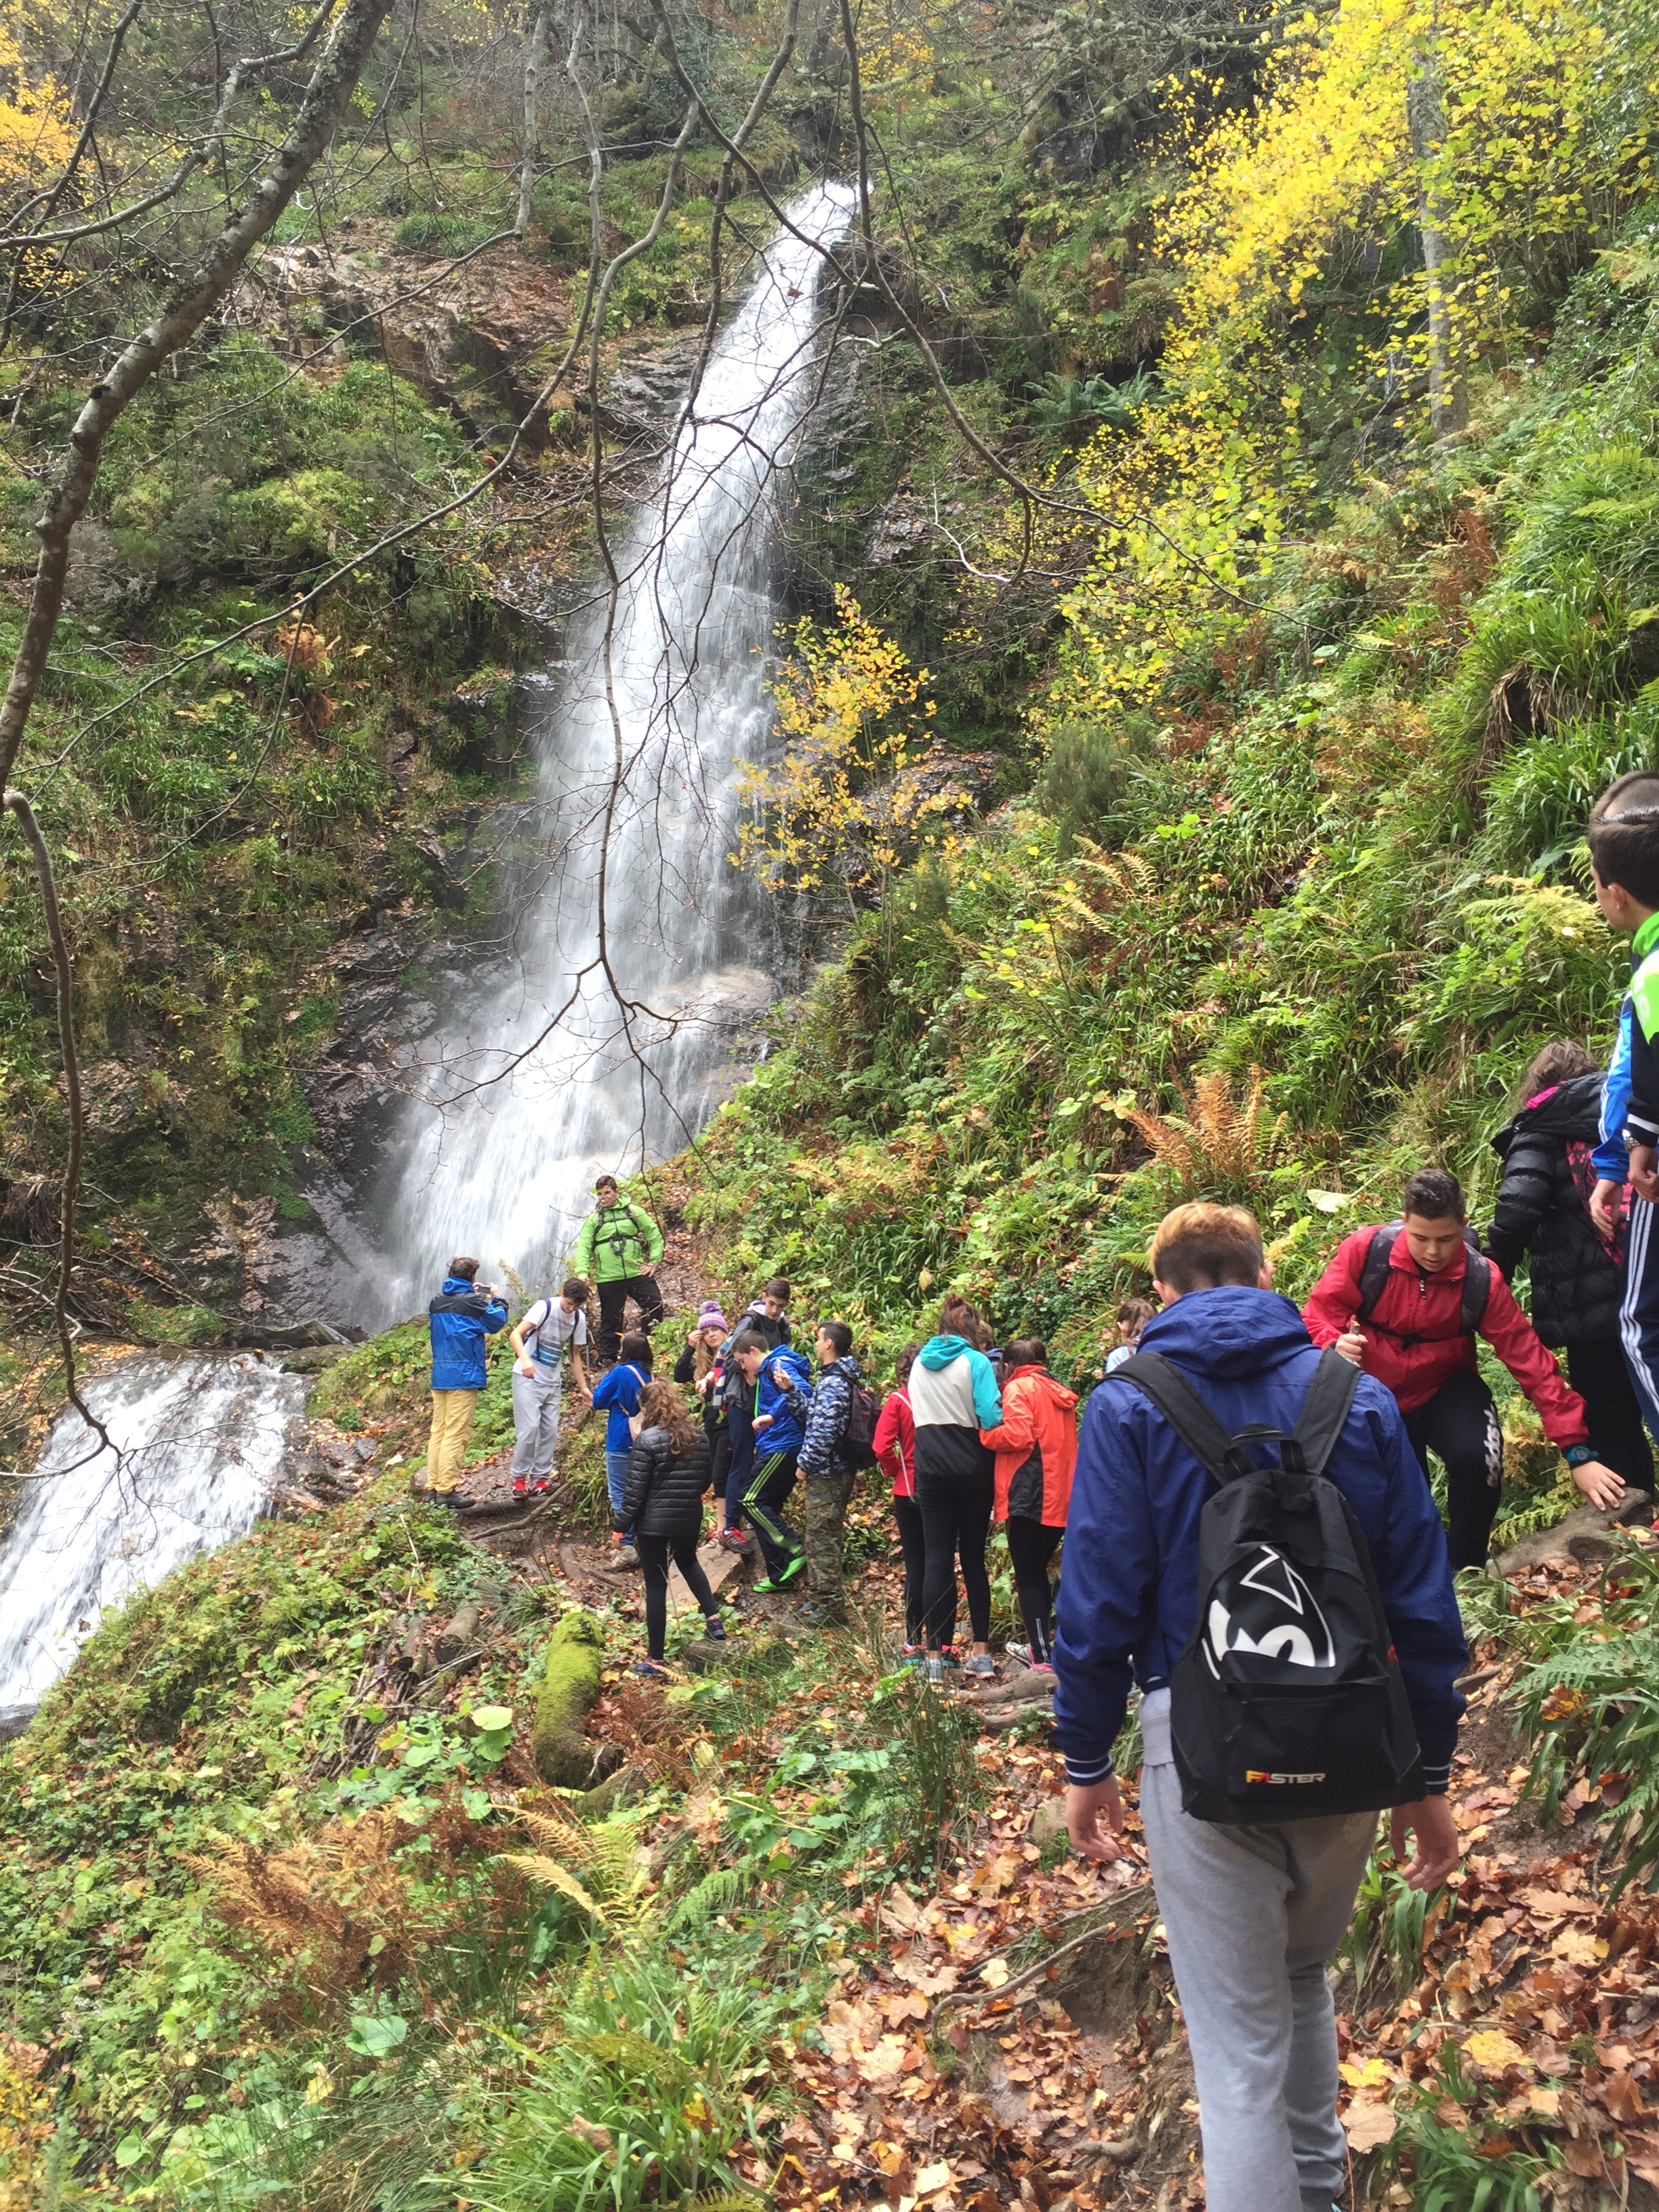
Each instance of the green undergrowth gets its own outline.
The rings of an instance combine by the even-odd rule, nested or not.
[[[631,1683],[638,1633],[628,1594],[559,1629],[559,1597],[468,1542],[453,1517],[409,1494],[407,1455],[349,1504],[298,1522],[269,1522],[108,1615],[24,1735],[0,1750],[0,1911],[10,2052],[29,2057],[42,2127],[56,2125],[62,2201],[225,2211],[271,2197],[322,2212],[415,2212],[468,2201],[524,2212],[752,2195],[766,2131],[788,2113],[787,2050],[811,2028],[824,1984],[868,1940],[855,1908],[896,1876],[929,1885],[980,1796],[970,1724],[895,1664],[882,1636],[800,1643],[738,1622],[714,1674],[686,1674],[665,1696]],[[559,1635],[594,1650],[606,1735],[648,1778],[599,1815],[535,1773],[532,1723]],[[404,1327],[335,1362],[317,1395],[343,1426],[371,1419],[382,1458],[424,1400],[422,1349]],[[404,1666],[469,1601],[480,1618],[459,1673]],[[0,2145],[0,2184],[44,2175],[44,2142]],[[697,1625],[676,1623],[671,1659]]]

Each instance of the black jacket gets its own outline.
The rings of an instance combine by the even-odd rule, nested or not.
[[[1620,1274],[1589,1218],[1568,1146],[1593,1148],[1598,1141],[1601,1075],[1592,1072],[1558,1086],[1519,1112],[1492,1140],[1505,1164],[1485,1253],[1508,1279],[1523,1257],[1529,1257],[1532,1325],[1547,1346],[1616,1340],[1621,1291]]]
[[[703,1497],[712,1483],[711,1452],[707,1437],[700,1431],[686,1457],[676,1458],[665,1427],[644,1428],[631,1447],[623,1500],[613,1516],[613,1527],[619,1531],[662,1537],[695,1535],[702,1526]]]

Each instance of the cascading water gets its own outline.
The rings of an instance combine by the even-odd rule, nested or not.
[[[12,1733],[68,1667],[106,1609],[202,1552],[212,1551],[250,1528],[270,1504],[268,1483],[281,1464],[291,1426],[304,1413],[304,1383],[256,1356],[135,1354],[88,1382],[82,1395],[116,1449],[104,1449],[76,1412],[67,1412],[54,1425],[27,1492],[0,1560],[0,1735]]]
[[[759,1012],[770,981],[743,948],[741,889],[727,859],[736,830],[736,763],[761,750],[769,723],[764,661],[776,615],[771,495],[812,395],[819,252],[847,228],[851,191],[827,185],[795,203],[762,269],[717,346],[670,459],[659,495],[618,543],[620,583],[575,624],[569,677],[538,739],[542,799],[550,823],[542,885],[527,897],[513,978],[453,1018],[434,1048],[425,1101],[411,1104],[393,1136],[396,1166],[380,1213],[394,1265],[368,1294],[367,1319],[384,1322],[419,1309],[455,1251],[476,1252],[489,1270],[505,1261],[533,1283],[570,1248],[597,1170],[621,1170],[678,1149],[701,1127],[718,1091],[736,1014]]]

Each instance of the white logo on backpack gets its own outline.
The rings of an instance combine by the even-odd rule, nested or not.
[[[1334,1664],[1335,1649],[1328,1626],[1303,1576],[1273,1547],[1263,1542],[1257,1547],[1261,1556],[1237,1583],[1237,1592],[1255,1592],[1257,1601],[1232,1612],[1218,1598],[1211,1601],[1204,1650],[1212,1674],[1218,1677],[1220,1662],[1229,1652],[1255,1655],[1309,1668],[1328,1668]],[[1322,1638],[1324,1656],[1317,1655],[1314,1636]]]

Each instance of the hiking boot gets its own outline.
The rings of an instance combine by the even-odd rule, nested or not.
[[[705,1640],[722,1643],[728,1639],[723,1623],[717,1614],[709,1614],[705,1620]]]
[[[750,1554],[754,1550],[754,1539],[738,1528],[724,1527],[718,1533],[717,1541],[721,1547],[730,1552],[741,1555]]]
[[[647,1658],[635,1663],[633,1671],[635,1676],[647,1680],[667,1682],[673,1680],[672,1674],[664,1665]]]
[[[845,1611],[832,1609],[814,1601],[801,1608],[799,1618],[803,1624],[811,1627],[827,1627],[845,1628],[849,1623]]]
[[[515,1476],[513,1480],[513,1495],[515,1499],[523,1499],[527,1494],[527,1480],[522,1476]]]
[[[459,1513],[471,1512],[476,1510],[477,1501],[456,1490],[446,1492],[429,1490],[426,1494],[429,1502],[447,1508]]]
[[[552,1487],[552,1479],[550,1474],[536,1479],[531,1485],[531,1494],[538,1497],[550,1494]]]

